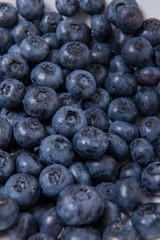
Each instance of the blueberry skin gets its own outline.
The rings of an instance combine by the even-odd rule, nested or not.
[[[27,115],[43,120],[50,119],[53,115],[59,106],[59,101],[58,96],[54,89],[48,88],[50,87],[36,86],[28,91],[25,95],[23,99],[23,106],[25,111]]]
[[[96,89],[95,93],[91,95],[91,97],[83,101],[83,105],[84,109],[95,108],[99,108],[104,111],[106,111],[108,109],[111,99],[111,98],[108,92],[103,88],[100,88],[100,87]]]
[[[85,70],[78,69],[73,71],[67,76],[66,81],[66,87],[69,93],[71,93],[71,95],[78,99],[86,99],[90,97],[96,90],[96,82],[94,76],[89,72]]]
[[[155,141],[153,145],[154,147],[156,152],[156,156],[160,159],[160,147],[159,149],[160,143],[160,137],[158,137],[158,140],[157,138],[156,143]]]
[[[63,18],[59,13],[55,12],[46,12],[43,16],[39,24],[39,27],[42,33],[43,34],[51,32],[56,32],[57,25],[63,20]]]
[[[0,194],[0,230],[5,230],[9,228],[15,221],[19,213],[19,208],[18,203],[14,200],[3,194]]]
[[[109,21],[105,15],[103,14],[97,14],[99,15],[94,15],[91,20],[91,27],[93,35],[94,38],[99,42],[105,42],[109,40],[111,38],[112,34],[112,30],[111,25]]]
[[[91,240],[101,240],[101,238],[100,234],[96,228],[90,227],[67,227],[63,233],[61,239],[62,240],[82,240],[86,239]]]
[[[109,133],[118,135],[119,136],[122,138],[128,143],[132,142],[133,140],[139,137],[139,133],[138,129],[135,125],[122,121],[116,121],[112,123],[111,123],[109,127]]]
[[[56,0],[56,7],[58,12],[63,15],[68,17],[72,17],[72,16],[76,15],[79,10],[79,1],[77,0],[69,1],[71,0],[67,1],[69,0]]]
[[[109,65],[111,59],[113,55],[111,46],[109,44],[105,43],[100,43],[98,42],[94,44],[93,45],[91,49],[91,54],[92,62],[95,63],[101,64],[105,66]]]
[[[52,121],[52,125],[56,132],[66,137],[70,138],[79,130],[87,126],[87,120],[83,110],[80,109],[76,107],[69,106],[66,106],[59,108],[55,114],[53,116]]]
[[[93,63],[89,65],[86,69],[88,71],[94,76],[96,81],[96,86],[98,87],[102,87],[104,83],[104,82],[108,75],[108,72],[106,67],[100,64],[96,63]]]
[[[42,240],[40,239],[47,240],[54,240],[58,239],[54,236],[51,236],[45,233],[39,232],[29,237],[28,240]]]
[[[1,128],[0,135],[0,148],[3,149],[7,148],[11,141],[12,137],[12,127],[9,121],[0,117],[0,130]]]
[[[82,109],[81,101],[73,97],[70,93],[66,92],[61,92],[57,95],[59,96],[59,100],[60,104],[59,107],[68,106],[70,106],[80,108]]]
[[[71,174],[72,174],[74,178],[74,182],[77,184],[91,185],[91,177],[85,165],[81,162],[75,162],[77,163],[73,163],[70,167],[69,170]]]
[[[6,181],[14,172],[15,168],[15,165],[14,158],[6,152],[2,150],[0,150],[0,183],[2,183]]]
[[[155,152],[153,146],[144,138],[138,138],[131,142],[130,147],[131,158],[132,158],[134,162],[138,163],[142,166],[148,166],[148,165],[156,160]]]
[[[37,119],[31,118],[23,118],[25,119],[21,119],[16,122],[13,128],[13,132],[14,138],[19,145],[25,148],[32,148],[37,146],[41,143],[40,142],[45,135],[44,127],[43,126]]]
[[[23,152],[19,154],[16,159],[16,167],[17,173],[24,173],[29,174],[34,176],[38,176],[42,170],[43,168],[43,164],[40,162],[39,157],[32,153],[27,152]]]
[[[142,171],[142,167],[137,163],[132,162],[128,162],[128,163],[123,164],[120,169],[119,174],[119,179],[122,179],[127,177],[131,177],[141,179]]]
[[[62,190],[58,196],[56,208],[57,208],[57,212],[60,217],[65,223],[66,224],[70,226],[78,226],[87,225],[93,223],[98,220],[101,216],[103,212],[104,208],[104,203],[99,193],[96,189],[96,188],[86,185],[71,185]]]
[[[43,169],[39,177],[39,181],[43,194],[48,197],[55,198],[56,198],[65,187],[73,184],[74,183],[74,179],[73,177],[67,168],[62,165],[58,164],[53,164]]]
[[[160,237],[160,226],[159,222],[160,216],[160,204],[158,203],[146,203],[138,208],[134,213],[131,219],[132,223],[132,224],[134,228],[140,236],[141,237],[145,239],[154,239]]]
[[[131,73],[129,74],[133,73],[133,69],[125,62],[121,55],[118,55],[114,56],[110,62],[110,69],[112,73],[116,72]]]
[[[110,103],[108,110],[108,115],[111,121],[115,121],[119,120],[120,121],[124,121],[129,123],[133,123],[135,122],[138,115],[138,110],[134,101],[133,100],[133,99],[125,97],[121,97],[114,100]]]
[[[154,54],[153,59],[154,61],[157,66],[160,66],[160,44],[158,45],[154,48]]]
[[[148,18],[150,19],[146,19],[143,24],[141,34],[140,32],[140,36],[145,38],[154,46],[158,45],[159,43],[160,45],[160,20],[155,18]]]
[[[39,62],[44,60],[49,52],[49,47],[45,41],[44,39],[37,35],[31,35],[23,40],[20,45],[21,51],[22,51],[22,55],[28,60],[32,62]]]
[[[70,70],[81,69],[85,68],[90,64],[91,60],[91,56],[89,48],[83,43],[76,41],[70,41],[72,42],[68,42],[65,44],[60,48],[59,57],[60,64],[65,68],[66,68]]]
[[[115,159],[112,157],[105,154],[97,159],[96,158],[91,161],[91,160],[86,162],[86,164],[85,164],[91,176],[91,177],[95,183],[100,183],[104,181],[107,182],[115,182],[117,178],[119,169],[118,165]]]
[[[94,15],[99,14],[103,12],[105,8],[105,1],[103,0],[80,0],[79,3],[79,5],[83,12],[88,13],[86,14]]]
[[[143,115],[144,116],[151,116],[156,114],[157,113],[158,113],[160,106],[159,101],[159,97],[155,90],[151,88],[146,86],[147,87],[141,87],[137,92],[135,97],[135,101],[138,108]]]
[[[16,6],[19,14],[23,17],[28,20],[34,20],[39,18],[43,15],[45,6],[44,5],[44,1],[42,0],[35,1],[29,0],[25,1],[27,0],[16,0]]]
[[[140,68],[144,67],[151,61],[153,54],[153,49],[149,41],[144,38],[140,37],[132,37],[124,43],[123,47],[121,52],[122,56],[126,62],[127,63],[132,66],[135,67]]]
[[[45,57],[45,61],[46,61],[60,65],[59,58],[59,49],[51,49],[48,54],[46,58]]]
[[[29,36],[34,35],[39,35],[39,30],[35,24],[29,21],[25,20],[22,20],[19,22],[12,28],[11,33],[13,37],[15,43],[20,44],[22,40]]]
[[[113,50],[116,55],[117,55],[121,54],[121,50],[125,42],[132,37],[132,34],[122,32],[121,29],[117,28],[114,32],[113,34],[112,45]]]
[[[146,67],[136,71],[134,74],[138,84],[142,86],[153,86],[157,85],[158,81],[159,83],[160,77],[160,69],[158,67],[148,66],[150,67]]]
[[[22,57],[22,51],[21,53],[20,45],[18,44],[15,44],[11,45],[12,46],[8,49],[8,53],[17,54],[21,55]]]
[[[108,138],[103,131],[97,128],[90,126],[88,127],[82,128],[76,132],[74,136],[73,137],[72,141],[74,148],[74,149],[81,157],[88,158],[96,158],[102,156],[106,151],[108,147]]]
[[[114,201],[118,207],[120,211],[121,211],[126,214],[131,216],[134,211],[141,205],[147,202],[148,200],[148,193],[147,191],[140,180],[136,178],[131,177],[127,177],[127,178],[120,179],[120,180],[116,182],[114,189]]]
[[[137,89],[137,83],[135,78],[132,74],[121,72],[114,72],[116,73],[111,73],[108,78],[107,77],[104,83],[104,88],[108,91],[111,96],[116,98],[121,97],[131,97],[136,93]]]
[[[52,49],[59,49],[60,48],[60,44],[56,36],[56,33],[54,32],[51,32],[47,33],[41,36],[45,41],[51,50]]]
[[[114,183],[108,182],[102,182],[96,186],[96,188],[99,192],[105,203],[107,203],[107,201],[111,202],[115,201],[113,199]],[[101,227],[101,224],[100,225]]]
[[[8,28],[13,27],[16,23],[18,19],[18,14],[17,10],[14,6],[14,5],[8,2],[1,2],[0,5],[0,27]]]
[[[56,135],[51,135],[43,139],[40,145],[39,150],[39,154],[40,158],[43,163],[48,165],[53,164],[57,164],[55,163],[61,164],[65,166],[70,166],[73,162],[75,153],[74,155],[74,153],[72,143],[65,137],[61,135],[58,135],[54,134]]]
[[[35,66],[31,72],[31,79],[32,83],[36,86],[42,86],[49,87],[55,89],[56,89],[62,85],[63,83],[63,72],[60,66],[56,64],[50,62],[44,61],[46,62],[41,62],[41,63]]]
[[[64,44],[71,41],[78,41],[88,45],[90,43],[91,39],[91,30],[86,23],[77,20],[71,19],[67,19],[62,21],[58,24],[56,31],[56,35],[58,40],[61,44]]]
[[[0,55],[2,55],[7,52],[9,48],[13,43],[13,39],[11,34],[8,30],[1,27],[0,28],[0,43],[1,41],[0,48]]]
[[[107,135],[108,139],[109,143],[108,141],[108,146],[107,153],[116,159],[116,160],[120,161],[124,161],[128,154],[128,146],[125,140],[119,136],[113,133],[108,133]]]
[[[4,188],[4,193],[8,195],[11,198],[17,201],[18,204],[20,205],[21,209],[27,209],[34,205],[37,201],[39,199],[40,191],[40,187],[38,182],[36,178],[28,174],[22,173],[16,173],[18,174],[13,174],[6,182]]]

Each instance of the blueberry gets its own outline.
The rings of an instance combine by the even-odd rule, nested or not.
[[[72,17],[72,16],[76,15],[79,10],[79,1],[77,0],[56,0],[56,7],[59,13],[63,15],[68,17]]]
[[[74,153],[72,143],[65,137],[61,135],[58,135],[54,134],[56,135],[51,135],[46,138],[43,139],[40,145],[39,150],[39,155],[42,162],[48,165],[57,163],[66,166],[70,166],[72,163],[74,159]]]
[[[7,52],[9,48],[13,43],[13,39],[11,34],[8,30],[1,27],[0,28],[0,43],[1,41],[0,48],[0,55],[2,55]],[[1,10],[1,5],[0,8]]]
[[[52,49],[59,49],[60,48],[60,44],[56,36],[56,33],[54,32],[51,32],[47,33],[41,36],[45,41],[51,50]]]
[[[20,45],[18,44],[15,44],[11,45],[12,46],[8,49],[8,53],[17,54],[21,55],[22,57],[22,51],[21,53]]]
[[[43,240],[41,239],[46,240],[54,240],[58,239],[54,236],[51,236],[45,233],[39,232],[29,237],[28,240]]]
[[[14,172],[15,168],[15,165],[13,156],[10,155],[6,152],[2,150],[0,150],[0,183],[2,183],[6,181]]]
[[[46,58],[45,57],[45,61],[46,61],[57,64],[60,66],[59,57],[59,49],[51,49],[48,54]]]
[[[104,83],[104,82],[108,75],[108,72],[106,67],[100,64],[96,63],[93,63],[89,65],[86,69],[88,71],[94,76],[96,81],[96,86],[98,87],[102,87]]]
[[[44,195],[48,197],[54,198],[58,196],[63,189],[67,186],[72,185],[74,181],[73,177],[67,168],[62,165],[58,164],[53,164],[43,169],[39,177],[39,182],[42,189]]]
[[[3,149],[7,148],[10,143],[12,139],[12,127],[9,121],[5,119],[1,118],[0,119],[0,148]]]
[[[101,64],[105,66],[109,65],[111,59],[113,54],[112,53],[112,49],[110,45],[106,43],[102,43],[96,42],[98,43],[94,43],[91,49],[91,54],[92,62],[95,63]]]
[[[153,86],[157,85],[158,81],[159,83],[160,77],[160,69],[158,67],[148,66],[150,67],[146,67],[136,71],[135,74],[134,74],[138,84],[142,86]]]
[[[107,201],[111,202],[115,201],[113,199],[114,183],[108,182],[103,182],[99,183],[96,187],[96,188],[99,192],[101,196],[105,202],[106,204],[107,202]]]
[[[86,13],[92,15],[99,14],[103,12],[105,8],[105,0],[80,0],[79,3],[80,8]]]
[[[157,66],[160,66],[160,44],[158,45],[154,48],[154,54],[153,59],[154,61]]]
[[[115,56],[114,56],[110,62],[110,68],[111,72],[114,72],[112,73],[117,72],[132,73],[133,73],[133,69],[125,62],[121,55],[117,55]]]
[[[16,23],[18,19],[18,14],[17,10],[12,3],[6,2],[1,2],[0,5],[0,27],[8,28],[13,27]]]
[[[71,106],[79,108],[82,108],[81,103],[82,102],[78,99],[77,99],[70,94],[71,93],[65,92],[61,92],[57,95],[59,96],[60,107],[67,106]]]
[[[56,133],[51,124],[46,124],[48,125],[44,125],[45,133],[45,135],[46,137],[52,135],[56,134]]]
[[[91,177],[85,165],[81,162],[75,162],[77,163],[73,163],[70,167],[69,170],[71,174],[72,174],[74,178],[74,182],[77,184],[91,185]]]
[[[122,179],[128,177],[132,177],[136,178],[141,179],[142,171],[142,167],[137,163],[132,162],[128,162],[128,163],[123,164],[120,169],[119,174],[119,178]]]
[[[67,225],[72,226],[76,226],[87,225],[92,223],[98,220],[101,216],[103,212],[104,208],[104,204],[100,195],[96,188],[86,185],[71,185],[62,190],[59,195],[57,201],[57,206],[56,204],[57,212],[58,214]]]
[[[41,31],[43,34],[51,32],[56,32],[56,30],[58,23],[62,21],[63,19],[63,18],[59,13],[55,12],[46,12],[43,16],[39,24],[39,27]]]

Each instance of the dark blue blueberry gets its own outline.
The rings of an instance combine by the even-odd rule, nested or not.
[[[73,164],[72,164],[69,169],[70,173],[72,174],[74,178],[74,182],[77,184],[91,185],[91,177],[85,165],[81,162],[77,162]]]
[[[160,136],[156,141],[153,146],[154,146],[156,152],[156,156],[160,159]]]
[[[88,127],[82,128],[76,132],[74,136],[72,142],[73,140],[74,149],[81,157],[88,158],[96,158],[102,156],[106,151],[108,147],[108,138],[103,131],[97,128],[90,126]]]
[[[13,39],[11,34],[8,30],[1,27],[0,28],[0,44],[1,42],[0,47],[0,55],[2,55],[7,52],[9,48],[13,43]],[[0,6],[0,11],[1,9],[1,4]],[[0,12],[1,14],[1,10]]]
[[[14,138],[19,145],[25,148],[32,148],[39,145],[40,143],[40,142],[45,135],[44,127],[43,126],[37,119],[33,118],[22,118],[16,122],[13,128],[13,132]]]
[[[28,115],[32,117],[38,118],[43,120],[50,119],[59,106],[59,101],[58,96],[54,89],[48,88],[50,87],[36,86],[28,91],[25,95],[23,99],[23,106],[26,113]]]
[[[145,38],[154,46],[158,45],[159,43],[160,45],[160,20],[156,18],[149,18],[144,21],[140,35],[140,36]]]
[[[15,168],[15,164],[13,156],[9,155],[7,152],[0,150],[0,183],[2,183],[6,181],[14,172]]]
[[[141,87],[136,94],[135,101],[138,108],[143,115],[144,116],[150,116],[154,115],[159,112],[160,107],[159,98],[159,97],[155,90],[149,87]]]
[[[0,5],[0,27],[8,28],[13,27],[16,23],[18,19],[18,14],[17,10],[12,3],[6,2],[1,2]]]
[[[134,213],[131,219],[132,223],[132,224],[134,228],[140,236],[141,237],[144,239],[154,239],[160,237],[160,220],[159,222],[160,216],[160,204],[158,203],[146,203],[138,208]]]
[[[136,126],[126,122],[122,121],[116,121],[112,123],[111,123],[109,127],[109,133],[118,135],[119,136],[122,138],[128,143],[132,142],[134,139],[138,138],[139,134],[138,128]]]
[[[60,48],[60,44],[56,36],[56,33],[54,32],[51,32],[47,33],[41,36],[45,41],[51,50],[52,49],[59,49]]]
[[[42,141],[39,148],[39,155],[42,162],[48,165],[57,163],[66,166],[70,166],[72,163],[74,159],[74,153],[72,143],[65,137],[61,135],[58,135],[54,134],[56,135],[51,135],[42,140]]]
[[[59,58],[59,49],[51,49],[48,54],[46,58],[45,57],[45,61],[46,61],[60,65]]]
[[[82,42],[85,44],[89,44],[91,40],[91,30],[87,24],[83,22],[77,20],[71,19],[67,19],[62,21],[58,24],[56,31],[56,35],[58,40],[61,44],[64,44],[71,41],[77,41]]]
[[[69,69],[70,70],[81,69],[85,68],[90,64],[91,60],[91,56],[89,48],[83,43],[76,41],[71,41],[73,42],[68,42],[65,44],[60,48],[59,57],[60,64],[65,68]]]
[[[83,105],[84,109],[94,108],[98,109],[97,108],[103,109],[101,110],[105,111],[107,110],[111,100],[111,98],[108,92],[103,88],[97,88],[94,94],[91,95],[91,97],[83,101]]]
[[[47,136],[56,134],[55,130],[54,129],[51,124],[46,124],[48,125],[44,125],[45,133],[46,138]]]
[[[88,14],[92,15],[99,14],[103,12],[105,8],[105,0],[80,0],[79,3],[79,5],[82,10],[83,11]]]
[[[138,110],[133,99],[125,97],[121,97],[123,98],[118,98],[112,101],[110,105],[109,104],[108,115],[111,121],[118,121],[116,120],[123,121],[131,123],[134,123],[136,120],[138,114]]]
[[[94,44],[93,45],[91,49],[91,54],[92,62],[95,63],[101,64],[105,66],[109,65],[111,59],[113,54],[112,53],[112,49],[110,45],[106,43],[100,43],[98,42]]]
[[[153,49],[149,41],[144,38],[140,37],[132,37],[124,43],[123,47],[121,52],[122,56],[126,62],[128,64],[134,67],[140,68],[144,67],[151,61],[153,54]]]
[[[96,89],[96,84],[95,77],[89,72],[85,70],[78,69],[73,71],[67,76],[66,81],[66,87],[69,93],[71,93],[71,95],[78,99],[86,99],[90,97],[91,97],[91,95],[95,93]]]
[[[15,42],[15,43],[19,43],[24,39],[29,36],[34,35],[38,35],[39,33],[39,31],[37,27],[34,23],[31,22],[26,20],[21,20],[23,21],[18,22],[11,31],[11,33]]]
[[[123,72],[114,72],[116,73],[111,73],[108,78],[107,77],[104,83],[104,87],[109,93],[112,97],[130,97],[134,95],[136,93],[137,89],[137,83],[135,77],[131,74]]]
[[[52,32],[56,32],[57,25],[63,20],[63,18],[59,13],[55,12],[46,12],[43,16],[39,24],[39,27],[41,31],[43,34]]]
[[[4,230],[9,228],[15,221],[19,213],[19,208],[18,203],[14,200],[13,200],[6,196],[7,195],[0,194],[0,230]]]
[[[20,45],[21,51],[22,51],[22,55],[28,60],[32,62],[39,62],[45,59],[47,55],[49,52],[49,47],[45,41],[44,39],[37,35],[31,35],[23,40]]]
[[[9,121],[0,117],[0,148],[3,149],[7,148],[11,141],[12,137],[12,127]]]
[[[72,17],[72,16],[76,15],[79,10],[79,1],[77,0],[56,0],[56,7],[59,13],[63,15],[68,17]]]
[[[150,67],[146,67],[136,71],[135,74],[134,74],[138,84],[142,86],[152,86],[157,85],[158,81],[159,83],[160,77],[160,69],[158,67],[148,66]]]
[[[43,169],[39,177],[39,182],[42,189],[43,194],[48,197],[55,198],[56,198],[65,187],[73,184],[74,183],[74,179],[72,175],[67,168],[62,165],[58,164],[53,164]]]
[[[107,203],[107,201],[113,201],[111,202],[115,201],[113,199],[114,183],[108,182],[102,182],[96,186],[96,188],[99,192],[105,203]]]
[[[38,180],[34,177],[28,174],[22,173],[16,173],[18,174],[13,174],[6,182],[4,188],[4,193],[8,195],[11,198],[17,201],[21,208],[23,209],[27,209],[34,205],[37,201],[39,197],[40,193],[40,188]]]
[[[106,67],[100,64],[96,63],[93,63],[89,65],[86,69],[88,71],[93,74],[93,77],[94,75],[96,82],[96,86],[98,87],[102,87],[104,83],[104,82],[108,75],[108,72]]]
[[[94,182],[99,183],[100,183],[104,181],[109,182],[115,182],[117,178],[119,170],[119,169],[118,165],[116,161],[113,157],[106,155],[104,155],[96,159],[96,155],[95,158],[95,159],[86,162],[86,166]]]
[[[156,65],[159,66],[160,66],[160,44],[158,45],[154,48],[154,55],[153,59]]]
[[[111,72],[114,72],[112,73],[117,72],[132,73],[133,73],[133,69],[125,62],[121,55],[116,55],[115,58],[114,56],[110,62],[110,68]]]
[[[57,201],[57,212],[60,217],[65,223],[66,224],[70,226],[76,226],[87,225],[93,223],[98,220],[101,216],[103,212],[104,208],[104,203],[99,193],[96,189],[96,188],[86,185],[71,185],[62,190],[59,195]]]
[[[73,97],[70,93],[66,92],[61,92],[57,95],[59,96],[60,107],[67,106],[74,106],[72,107],[82,108],[81,103],[81,101]]]
[[[71,137],[79,130],[87,126],[87,120],[85,115],[82,109],[75,107],[69,106],[66,106],[59,108],[52,118],[52,125],[56,132],[67,137]]]
[[[42,86],[49,87],[55,89],[56,89],[63,84],[63,72],[60,66],[56,64],[49,62],[48,62],[44,61],[46,62],[41,62],[41,63],[35,66],[31,72],[31,79],[32,83],[36,86]]]
[[[121,211],[126,214],[129,215],[130,215],[141,205],[147,202],[148,200],[148,193],[147,191],[140,180],[136,178],[131,177],[127,177],[127,178],[120,179],[120,180],[116,182],[114,189],[114,201],[120,210]]]
[[[38,156],[32,153],[27,152],[23,152],[19,154],[16,159],[16,167],[17,173],[24,173],[29,174],[34,176],[38,176],[42,170],[43,169],[43,165],[40,161]]]
[[[132,162],[128,162],[124,164],[123,164],[120,169],[119,174],[119,178],[122,179],[128,177],[132,177],[136,178],[141,179],[142,171],[142,167],[137,163]]]
[[[45,6],[44,5],[44,1],[42,0],[16,0],[16,4],[18,12],[21,16],[28,20],[34,20],[39,18],[43,15]]]
[[[8,49],[8,53],[17,54],[18,54],[22,56],[22,51],[21,53],[20,45],[18,44],[14,44]]]
[[[138,138],[134,140],[133,140],[130,145],[130,149],[131,157],[132,158],[134,162],[138,163],[142,166],[148,166],[148,165],[156,160],[155,152],[153,146],[144,138]]]
[[[28,240],[43,240],[41,239],[46,240],[56,240],[58,239],[54,236],[51,236],[45,233],[39,232],[29,237]]]
[[[122,30],[118,28],[114,31],[113,36],[112,43],[112,47],[116,55],[117,55],[121,54],[121,50],[125,42],[132,37],[132,34],[128,34],[121,31]]]

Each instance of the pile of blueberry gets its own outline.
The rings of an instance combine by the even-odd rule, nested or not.
[[[144,20],[143,15],[135,0],[112,0],[110,4],[106,6],[105,0],[55,0],[58,12],[45,12],[44,0],[16,0],[16,8],[10,3],[0,1],[0,235],[5,230],[11,240],[129,240],[154,239],[160,236],[160,203],[152,202],[152,196],[160,196],[160,20],[153,18]],[[85,18],[85,14],[90,15],[90,26],[74,17],[79,11]]]

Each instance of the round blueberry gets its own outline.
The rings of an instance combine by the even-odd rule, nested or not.
[[[12,3],[6,2],[1,2],[0,5],[0,27],[8,28],[13,27],[16,23],[18,19],[18,12],[17,10]]]
[[[79,10],[79,1],[77,0],[56,0],[56,7],[59,13],[63,15],[68,17],[72,17],[72,16],[76,15]]]
[[[137,163],[132,162],[128,162],[128,163],[123,164],[120,169],[119,174],[119,178],[122,179],[128,177],[132,177],[136,178],[141,179],[142,171],[142,167]]]
[[[157,85],[158,81],[159,83],[160,77],[160,69],[158,67],[148,66],[150,67],[146,67],[139,70],[135,71],[135,74],[134,74],[138,84],[142,86],[153,86]]]
[[[88,71],[94,76],[96,81],[96,86],[98,87],[102,87],[104,83],[104,82],[108,75],[108,72],[106,67],[100,64],[96,63],[93,63],[89,65],[86,69]]]
[[[0,150],[0,183],[3,183],[4,182],[14,173],[15,167],[14,157],[10,155],[6,152],[2,150]]]
[[[10,143],[12,139],[12,127],[9,121],[3,118],[0,118],[0,148],[3,149],[7,148]]]
[[[85,165],[81,162],[75,162],[77,163],[73,163],[70,167],[69,170],[71,174],[72,174],[74,178],[74,182],[77,184],[91,185],[91,177]]]
[[[63,19],[63,18],[59,13],[55,12],[46,12],[43,16],[39,24],[39,27],[41,31],[43,34],[51,32],[56,32],[56,30],[58,23],[62,21]]]
[[[93,45],[91,49],[91,54],[92,62],[95,63],[101,64],[105,66],[109,65],[111,59],[113,54],[112,53],[112,49],[110,45],[106,43],[100,43],[98,42],[94,44]]]
[[[105,8],[105,0],[80,0],[79,3],[81,9],[86,13],[92,15],[99,14],[103,12]]]

